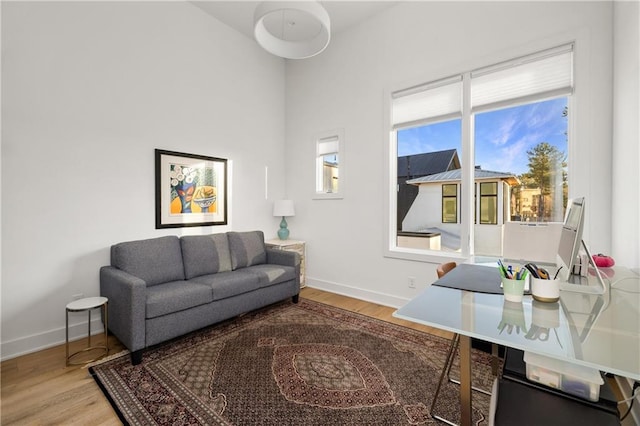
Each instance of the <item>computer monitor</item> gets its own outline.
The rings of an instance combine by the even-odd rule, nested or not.
[[[561,280],[560,289],[570,291],[594,294],[604,294],[606,290],[606,286],[602,277],[587,247],[582,238],[584,224],[585,210],[585,198],[581,197],[570,200],[568,204],[564,223],[562,227],[557,255],[558,278]],[[583,247],[590,263],[594,269],[599,286],[592,286],[588,284],[588,279],[586,285],[580,280],[571,280],[572,270],[581,247]]]
[[[557,266],[559,269],[558,278],[563,281],[568,281],[573,270],[573,267],[581,245],[584,223],[585,201],[584,197],[569,200],[564,223],[562,227],[557,254]]]

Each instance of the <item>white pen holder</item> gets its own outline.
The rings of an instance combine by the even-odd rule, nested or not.
[[[543,279],[531,277],[531,292],[534,299],[540,302],[555,302],[559,300],[559,296],[560,288],[558,279]]]

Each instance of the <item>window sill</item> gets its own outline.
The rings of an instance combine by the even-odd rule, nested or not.
[[[324,194],[320,193],[317,193],[312,196],[313,201],[314,200],[337,199],[343,199],[344,197],[342,194],[338,193],[328,193]]]
[[[398,259],[422,262],[427,263],[434,263],[438,264],[451,261],[456,261],[457,263],[461,263],[467,260],[470,256],[452,252],[444,252],[396,247],[387,249],[384,252],[384,257]]]

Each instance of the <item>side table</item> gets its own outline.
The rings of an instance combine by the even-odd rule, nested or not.
[[[300,287],[302,288],[306,286],[306,258],[306,245],[305,241],[295,240],[288,240],[273,239],[265,241],[266,246],[270,248],[287,251],[292,251],[298,253],[300,256]]]
[[[89,297],[76,300],[71,302],[66,305],[66,365],[72,365],[85,364],[96,360],[103,356],[108,354],[108,320],[107,315],[108,299],[105,297]],[[87,347],[69,355],[69,312],[84,312],[88,312],[88,340]],[[100,308],[103,316],[104,332],[104,345],[91,346],[91,310]],[[92,359],[87,361],[82,361],[72,362],[71,359],[75,356],[81,353],[87,352],[93,350],[99,350],[103,351],[99,355]]]

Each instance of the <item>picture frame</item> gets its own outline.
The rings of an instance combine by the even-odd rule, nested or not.
[[[155,154],[156,218],[156,229],[184,227],[227,225],[227,159],[156,149]]]

